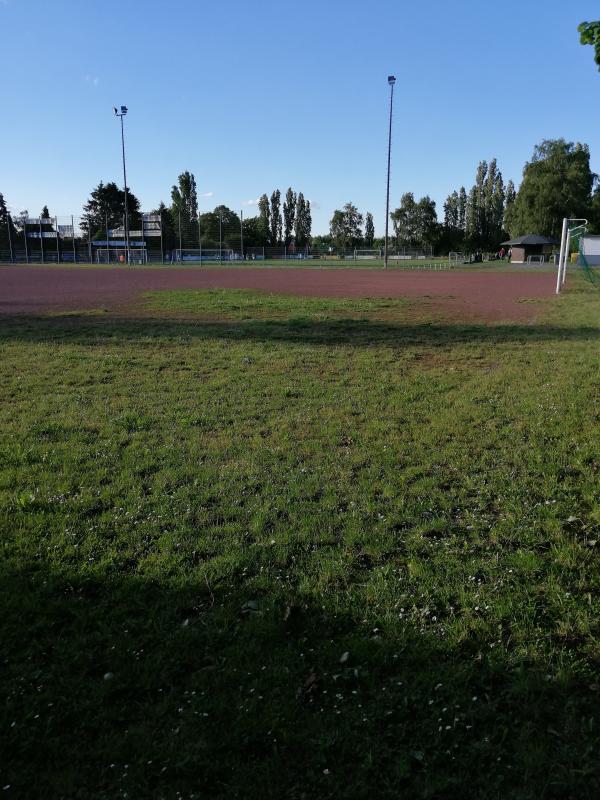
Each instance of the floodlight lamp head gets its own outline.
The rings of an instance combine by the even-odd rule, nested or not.
[[[123,104],[120,108],[121,112],[122,115],[127,114],[128,110],[129,109],[125,106]]]
[[[395,84],[396,80],[395,76],[391,75],[389,75],[388,78],[388,83],[391,87],[392,86]]]
[[[118,115],[118,111],[116,107],[113,107],[113,111],[115,115]]]

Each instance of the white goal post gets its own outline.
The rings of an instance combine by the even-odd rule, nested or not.
[[[354,249],[354,260],[374,260],[382,258],[381,250],[377,249]]]
[[[569,258],[570,242],[572,236],[581,232],[581,228],[585,230],[588,224],[588,220],[583,218],[563,218],[561,242],[557,275],[556,294],[559,294],[566,278],[566,269]],[[569,228],[569,223],[576,223],[573,227]]]
[[[95,253],[95,262],[101,264],[117,263],[142,264],[147,263],[147,252],[146,248],[129,248],[129,260],[127,257],[127,248],[98,248]]]
[[[544,264],[546,259],[544,254],[534,254],[533,255],[529,255],[527,258],[527,263],[530,264],[535,263],[539,263]]]
[[[180,263],[202,263],[206,261],[214,262],[239,260],[240,256],[231,249],[224,249],[214,248],[204,249],[185,248],[179,249],[173,250],[173,261]]]
[[[449,252],[449,263],[454,264],[462,263],[466,260],[463,252],[455,251]]]

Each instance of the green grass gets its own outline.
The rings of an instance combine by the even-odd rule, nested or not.
[[[600,424],[599,397],[600,293],[576,279],[547,315],[531,325],[464,325],[428,319],[414,302],[301,299],[222,291],[166,293],[147,297],[147,317],[76,316],[0,318],[0,594],[1,609],[0,791],[8,798],[440,798],[596,798],[600,790],[600,646]]]

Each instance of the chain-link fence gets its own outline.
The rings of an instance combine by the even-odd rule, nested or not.
[[[102,221],[74,215],[46,217],[8,216],[5,223],[0,225],[0,262],[49,264],[56,263],[170,263],[240,261],[261,261],[269,259],[301,260],[310,257],[309,247],[297,248],[293,242],[288,245],[270,246],[256,245],[244,230],[243,220],[237,218],[190,222],[179,217],[174,225],[171,215],[141,213],[127,221],[106,218]]]
[[[297,246],[293,240],[289,244],[265,245],[257,243],[256,233],[242,215],[205,214],[195,221],[184,220],[179,216],[174,220],[172,214],[137,213],[126,220],[71,215],[50,217],[8,216],[0,226],[0,262],[44,264],[61,263],[161,263],[168,264],[280,260],[301,261],[308,259],[331,260],[378,261],[383,258],[383,249],[339,249],[327,244]],[[433,257],[433,248],[398,248],[390,243],[388,259],[399,262]]]

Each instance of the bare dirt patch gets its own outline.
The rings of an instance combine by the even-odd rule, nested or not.
[[[313,297],[376,298],[423,298],[429,312],[456,319],[526,322],[535,319],[546,302],[553,296],[554,282],[552,273],[480,272],[428,272],[380,271],[353,269],[250,269],[200,268],[196,270],[171,268],[158,269],[116,267],[112,269],[6,266],[0,268],[0,314],[34,314],[103,308],[113,312],[133,311],[143,292],[177,289],[201,289],[224,288],[257,290],[269,293]]]

